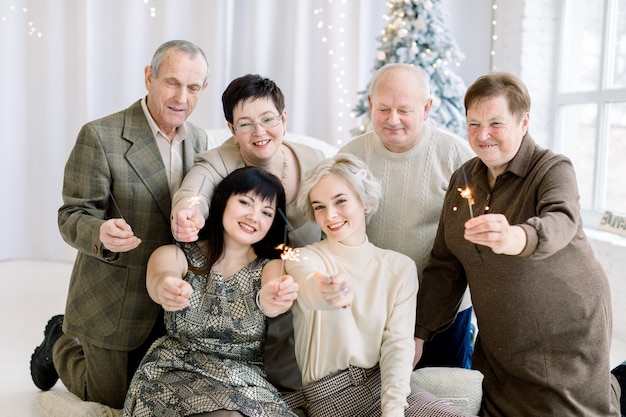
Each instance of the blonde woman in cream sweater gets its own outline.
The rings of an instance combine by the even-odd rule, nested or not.
[[[303,375],[303,388],[284,397],[292,408],[304,408],[309,417],[400,416],[460,416],[465,415],[450,403],[440,400],[410,382],[414,349],[413,335],[418,285],[416,267],[412,259],[397,252],[378,248],[369,242],[366,233],[366,222],[377,209],[382,193],[381,187],[362,161],[350,154],[336,154],[308,172],[301,185],[297,200],[298,206],[320,225],[327,239],[298,249],[297,259],[286,260],[286,273],[292,276],[299,286],[298,298],[292,307],[293,311],[297,361]]]

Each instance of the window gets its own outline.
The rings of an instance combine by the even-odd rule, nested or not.
[[[560,45],[558,88],[555,99],[557,110],[555,149],[571,158],[575,166],[581,199],[581,207],[586,214],[599,214],[607,210],[622,214],[626,213],[626,0],[604,0],[591,2],[587,0],[564,0]]]

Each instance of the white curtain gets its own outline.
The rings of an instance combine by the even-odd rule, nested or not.
[[[190,120],[206,129],[226,127],[221,107],[221,94],[231,79],[249,73],[259,73],[276,81],[286,95],[289,130],[317,137],[334,144],[349,137],[349,130],[359,124],[349,113],[359,91],[368,84],[377,44],[376,37],[385,23],[382,16],[388,9],[383,0],[195,0],[0,0],[0,40],[1,144],[0,175],[2,186],[0,260],[31,258],[59,260],[72,260],[76,252],[61,240],[57,225],[57,210],[60,205],[64,164],[81,126],[86,122],[125,108],[144,94],[143,72],[155,49],[169,39],[189,39],[204,48],[211,67],[209,85]]]

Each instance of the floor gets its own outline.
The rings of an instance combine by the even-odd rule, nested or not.
[[[63,312],[72,264],[68,263],[37,263],[22,261],[0,262],[0,277],[2,278],[4,298],[0,304],[0,311],[5,318],[0,323],[0,334],[4,335],[0,362],[0,415],[9,417],[45,417],[38,407],[37,398],[38,391],[31,379],[29,369],[30,357],[35,347],[42,342],[44,327],[50,317]],[[61,383],[57,383],[53,390],[65,390]]]

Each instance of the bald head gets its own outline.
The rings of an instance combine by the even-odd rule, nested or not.
[[[371,84],[370,93],[368,97],[371,118],[375,132],[386,148],[392,152],[400,153],[410,150],[420,139],[423,133],[424,125],[432,104],[430,96],[429,78],[426,72],[419,67],[407,64],[399,64],[395,63],[383,66],[375,74]]]
[[[391,80],[400,78],[404,80],[412,81],[411,84],[415,83],[425,102],[430,96],[430,81],[428,75],[421,67],[409,64],[401,63],[391,63],[385,65],[376,71],[374,75],[371,83],[369,92],[370,96],[376,92],[377,85],[381,79],[387,79]]]

